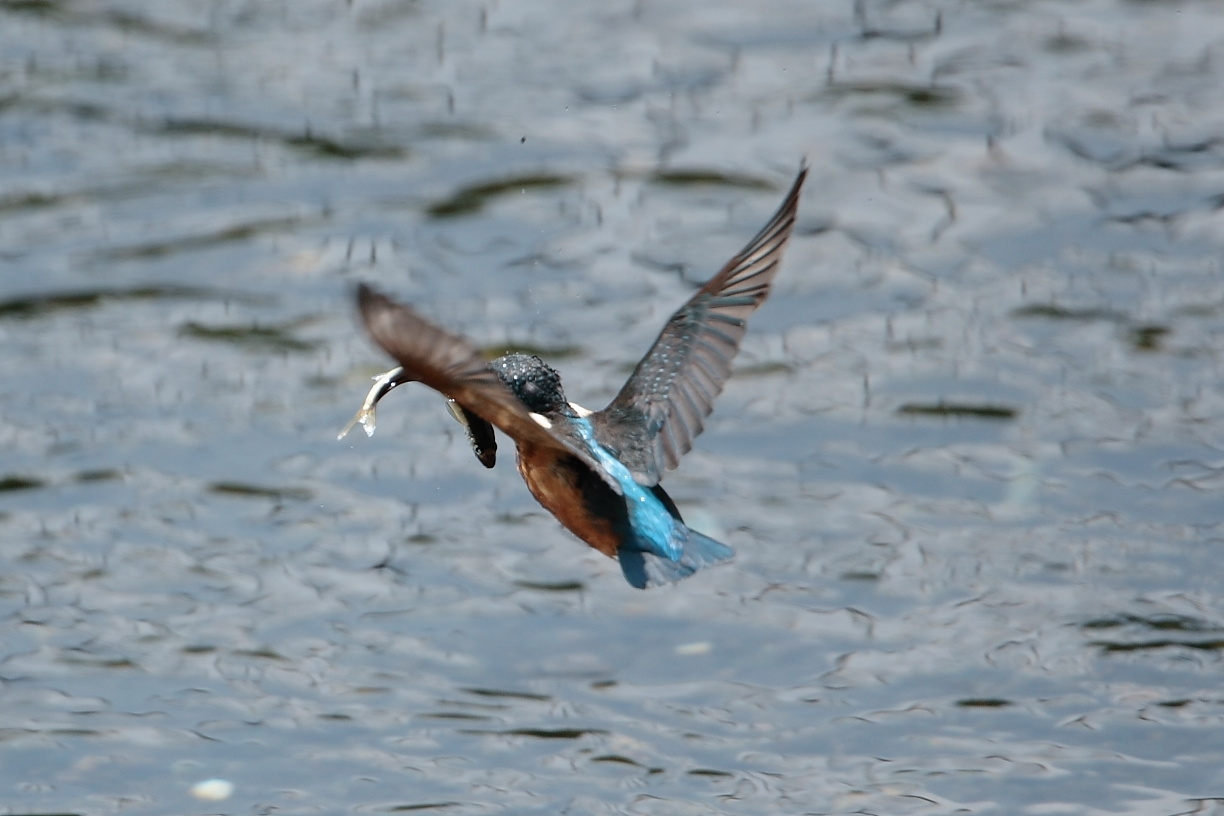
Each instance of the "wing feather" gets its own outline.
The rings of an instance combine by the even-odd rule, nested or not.
[[[767,297],[795,222],[798,202],[807,171],[805,166],[799,173],[779,209],[761,231],[673,315],[624,386],[607,408],[591,416],[598,442],[615,451],[639,483],[648,486],[656,485],[664,472],[677,466],[681,457],[690,450],[725,383],[747,327],[747,319]]]
[[[397,303],[363,284],[357,290],[358,310],[371,337],[402,366],[408,378],[419,381],[458,403],[464,410],[498,427],[518,442],[526,442],[562,450],[580,459],[593,471],[601,476],[619,494],[623,493],[615,480],[607,476],[591,455],[571,440],[549,431],[535,421],[528,410],[487,365],[487,361],[467,339],[447,331],[430,322],[408,307]]]

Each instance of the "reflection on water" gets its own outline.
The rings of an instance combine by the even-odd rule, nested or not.
[[[0,0],[0,364],[6,385],[0,403],[0,611],[0,784],[11,812],[700,813],[1211,812],[1221,776],[1219,673],[1224,627],[1218,565],[1223,277],[1220,273],[1220,10],[1210,4],[1089,2],[954,8],[928,2],[570,5],[301,0],[292,4]],[[349,313],[353,283],[370,280],[491,350],[530,349],[559,364],[578,403],[606,403],[671,312],[763,223],[803,156],[813,169],[778,291],[754,319],[738,367],[696,448],[666,485],[685,513],[739,551],[736,564],[648,594],[623,586],[616,566],[569,537],[531,500],[508,465],[485,473],[436,395],[404,387],[383,402],[378,436],[333,439],[382,362]]]

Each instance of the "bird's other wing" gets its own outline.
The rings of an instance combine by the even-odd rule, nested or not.
[[[621,390],[608,407],[591,417],[597,440],[616,454],[641,485],[656,485],[665,470],[673,469],[691,448],[726,381],[747,326],[747,318],[767,297],[795,222],[800,193],[808,170],[802,167],[780,207],[764,228],[684,305],[671,318]]]
[[[549,422],[543,417],[535,418],[487,365],[487,361],[466,338],[449,332],[423,318],[411,309],[361,284],[357,291],[358,308],[366,328],[373,340],[397,361],[407,376],[426,385],[453,400],[466,411],[493,424],[517,441],[541,445],[564,451],[578,458],[599,475],[620,495],[622,490],[589,453],[572,440],[554,433],[544,426]]]

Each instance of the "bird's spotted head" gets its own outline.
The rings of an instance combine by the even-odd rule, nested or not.
[[[571,415],[573,411],[567,402],[562,388],[560,374],[536,356],[519,353],[511,353],[491,361],[489,365],[503,383],[530,411],[544,416]]]

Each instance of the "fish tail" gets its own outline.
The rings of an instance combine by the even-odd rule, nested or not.
[[[728,546],[688,528],[681,524],[677,524],[677,533],[683,537],[683,545],[679,559],[673,560],[650,551],[622,546],[618,552],[618,559],[626,580],[636,588],[643,589],[674,583],[691,575],[702,568],[729,561],[734,557],[734,551]]]

